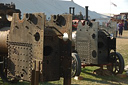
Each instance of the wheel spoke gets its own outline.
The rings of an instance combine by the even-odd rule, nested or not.
[[[110,55],[112,61],[109,62],[112,63],[112,66],[108,66],[108,70],[112,71],[115,75],[116,74],[121,73],[119,74],[123,73],[124,67],[124,62],[123,58],[121,54],[117,52],[112,52]]]
[[[72,57],[72,75],[75,75],[76,71],[76,67],[77,61],[76,62],[75,58]]]
[[[120,66],[120,63],[118,62],[117,61],[116,66]]]

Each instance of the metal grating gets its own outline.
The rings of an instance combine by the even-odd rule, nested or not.
[[[90,62],[90,55],[91,57],[90,52],[90,43],[86,40],[79,40],[77,43],[77,50],[80,57],[81,55],[81,60],[84,60],[82,61],[86,60],[86,63]],[[86,56],[86,57],[85,58],[85,56]]]

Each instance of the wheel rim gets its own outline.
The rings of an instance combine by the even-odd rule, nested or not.
[[[72,66],[71,73],[72,77],[74,77],[76,73],[77,66],[77,62],[75,58],[72,57]]]
[[[119,72],[120,66],[120,61],[117,55],[115,54],[113,57],[114,61],[112,65],[113,69],[113,73],[116,74],[120,73]]]
[[[111,52],[110,58],[112,61],[111,60],[111,65],[107,66],[107,69],[111,71],[112,73],[116,75],[116,74],[123,73],[124,63],[123,57],[118,53],[117,52],[113,52],[112,54]]]

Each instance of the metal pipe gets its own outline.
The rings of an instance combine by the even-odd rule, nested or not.
[[[69,7],[69,14],[71,14],[71,7]]]
[[[69,13],[73,15],[75,15],[75,7],[69,7]]]
[[[73,9],[73,15],[75,15],[75,7],[71,8]]]
[[[88,21],[88,6],[85,6],[86,16],[86,21]]]
[[[7,53],[8,52],[7,45],[7,37],[9,33],[10,29],[9,31],[7,27],[6,30],[7,28],[6,32],[5,29],[0,29],[0,53]]]

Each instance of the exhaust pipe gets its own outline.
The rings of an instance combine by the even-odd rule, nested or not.
[[[73,7],[73,15],[75,15],[75,7]]]
[[[69,7],[69,14],[71,14],[71,7]]]
[[[69,7],[69,13],[73,15],[75,15],[75,7]],[[72,14],[72,12],[73,12],[73,13]]]
[[[86,21],[88,21],[88,6],[85,6],[86,17]]]

